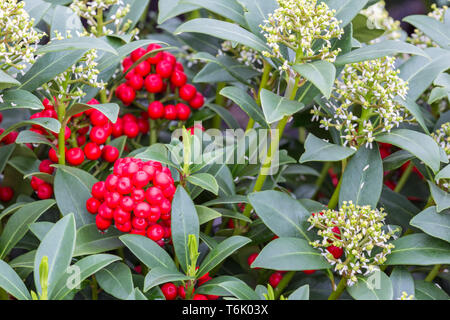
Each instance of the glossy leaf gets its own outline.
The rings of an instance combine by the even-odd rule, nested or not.
[[[145,292],[158,285],[163,284],[169,282],[192,280],[192,278],[178,271],[170,269],[169,270],[161,267],[157,267],[151,269],[149,273],[145,276],[144,291]]]
[[[424,210],[413,218],[410,222],[411,225],[416,227],[420,229],[429,235],[450,242],[450,216],[448,212],[437,213],[435,205]]]
[[[109,294],[119,299],[125,300],[132,292],[134,290],[130,268],[125,264],[121,262],[114,262],[96,273],[96,278],[100,287],[104,290]]]
[[[314,161],[320,161],[324,162],[329,161],[339,161],[347,158],[354,154],[356,150],[338,145],[326,142],[310,133],[307,137],[305,144],[305,151],[298,162],[302,163]]]
[[[271,124],[280,120],[284,117],[292,115],[297,112],[304,108],[304,104],[300,102],[281,97],[263,88],[260,95],[263,112],[267,123]]]
[[[29,293],[27,288],[15,271],[5,262],[2,260],[0,260],[0,288],[1,288],[19,300],[31,300],[31,297]]]
[[[292,68],[304,78],[313,83],[315,87],[319,89],[322,94],[327,98],[330,98],[331,93],[336,75],[336,69],[332,63],[325,61],[316,61],[316,62],[294,65]]]
[[[393,292],[392,283],[389,277],[383,272],[378,270],[366,276],[362,276],[358,277],[357,283],[351,286],[347,287],[347,291],[354,299],[359,300],[392,300],[393,296]]]

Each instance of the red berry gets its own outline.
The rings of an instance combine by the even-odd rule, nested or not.
[[[103,218],[99,215],[96,215],[96,224],[98,229],[102,231],[103,231],[109,228],[111,224],[111,220],[108,220]]]
[[[133,189],[131,196],[135,202],[142,202],[145,198],[145,191],[142,189]]]
[[[44,173],[53,174],[54,170],[54,169],[55,168],[50,166],[54,163],[51,160],[47,159],[43,160],[42,160],[39,166],[39,171]]]
[[[171,209],[171,202],[169,200],[164,198],[162,202],[159,206],[161,213],[161,214],[166,215],[170,213]]]
[[[97,110],[93,109],[89,117],[91,122],[93,126],[103,126],[108,123],[108,118],[101,112]]]
[[[176,63],[176,57],[172,54],[168,52],[163,52],[163,60],[167,61],[168,62],[172,65],[175,65]]]
[[[187,81],[187,77],[185,73],[181,71],[175,70],[174,71],[171,76],[171,84],[176,87],[181,87],[185,85]]]
[[[139,48],[135,50],[131,53],[131,58],[133,62],[134,62],[138,61],[141,57],[147,53],[147,51],[143,48]]]
[[[52,185],[49,184],[45,182],[38,186],[37,193],[38,198],[42,200],[51,198],[53,194],[53,189]]]
[[[119,177],[113,174],[112,174],[108,176],[105,182],[106,189],[111,192],[116,190],[119,179]]]
[[[193,300],[208,300],[208,299],[205,295],[199,294],[195,294],[193,298]]]
[[[175,106],[170,104],[166,106],[165,105],[164,112],[164,118],[168,120],[173,120],[177,119],[177,110]]]
[[[74,166],[78,166],[78,165],[82,164],[85,159],[85,156],[83,150],[80,148],[72,148],[67,151],[66,156],[68,163]]]
[[[137,122],[137,124],[139,128],[139,132],[143,134],[144,134],[148,133],[149,129],[149,123],[147,119],[139,118]]]
[[[114,214],[113,216],[116,223],[121,224],[125,224],[125,223],[130,221],[131,216],[129,212],[126,211],[119,207],[114,210]]]
[[[269,284],[275,289],[281,280],[283,276],[280,272],[276,272],[272,274],[269,279]]]
[[[33,190],[37,191],[39,186],[45,182],[45,181],[41,179],[36,177],[37,176],[32,176],[30,184]]]
[[[131,104],[134,100],[136,96],[136,94],[133,88],[129,86],[124,86],[120,92],[120,98],[123,103],[127,106]]]
[[[120,194],[119,193],[114,191],[115,192],[110,192],[106,193],[105,198],[105,202],[109,208],[114,209],[118,207],[120,203],[121,198],[122,198]]]
[[[151,64],[156,64],[160,61],[162,60],[163,56],[164,56],[162,51],[160,51],[154,54],[146,60]],[[161,46],[157,44],[150,44],[147,48],[147,52],[153,51],[154,50],[161,49]]]
[[[161,225],[157,224],[154,225],[148,228],[147,232],[147,236],[154,241],[158,241],[162,239],[164,235],[164,229]]]
[[[161,215],[161,211],[159,206],[150,206],[150,209],[148,217],[149,222],[151,222],[155,223],[160,219]]]
[[[76,139],[78,147],[79,146],[83,146],[86,142],[86,140],[87,140],[85,135],[77,135]]]
[[[144,84],[147,91],[151,93],[158,93],[162,91],[163,89],[163,81],[160,75],[156,74],[151,74],[145,78]]]
[[[160,189],[156,187],[151,187],[147,189],[145,195],[146,199],[150,204],[155,205],[160,205],[164,198],[164,196],[162,192],[161,189]]]
[[[161,102],[157,101],[153,101],[155,102],[150,103],[148,107],[148,114],[150,118],[155,120],[156,119],[162,118],[164,115],[164,106]]]
[[[103,200],[107,190],[106,188],[106,184],[104,181],[100,181],[98,182],[97,182],[92,186],[91,193],[95,198],[99,200]]]
[[[93,197],[90,197],[86,202],[86,207],[89,213],[90,212],[91,214],[95,214],[97,213],[99,208],[101,204],[100,201]]]
[[[191,100],[195,97],[197,93],[197,89],[193,85],[189,84],[186,84],[180,88],[179,93],[180,98],[186,101],[190,101]]]
[[[111,163],[117,160],[119,156],[119,151],[116,147],[108,145],[107,145],[103,148],[102,153],[102,157],[106,162],[110,162]]]
[[[332,254],[335,259],[339,259],[343,254],[343,249],[333,245],[328,247],[327,246],[327,251],[328,251]]]
[[[178,295],[178,291],[176,286],[172,283],[165,283],[165,284],[161,286],[161,290],[167,300],[175,300]]]
[[[116,122],[117,123],[112,124],[112,134],[114,138],[115,138],[119,137],[123,135],[123,120],[120,118],[118,118]]]
[[[99,158],[100,158],[102,152],[99,146],[96,144],[92,142],[88,142],[84,148],[84,152],[85,154],[87,159],[92,160],[96,160]]]
[[[135,74],[139,75],[143,77],[148,75],[149,74],[151,70],[151,66],[149,62],[145,61],[144,61],[140,63],[134,68]]]
[[[134,186],[138,188],[142,188],[146,186],[150,181],[150,177],[146,172],[141,170],[141,171],[136,172],[136,173],[133,177],[132,181]]]
[[[98,215],[102,217],[102,218],[106,220],[110,220],[113,219],[114,210],[108,207],[106,203],[103,203],[99,206],[98,211]]]
[[[132,211],[134,207],[135,204],[133,199],[129,196],[125,196],[121,198],[120,203],[121,208],[126,211]]]
[[[149,204],[146,202],[140,202],[135,206],[134,211],[133,210],[135,216],[139,218],[146,218],[149,216],[151,208]]]
[[[304,273],[310,275],[308,274],[312,274],[316,272],[316,270],[303,270]]]
[[[7,186],[3,187],[0,187],[0,200],[4,202],[9,202],[14,196],[14,192],[12,188]]]
[[[173,69],[173,65],[169,62],[165,60],[161,60],[156,66],[156,72],[163,78],[168,78],[171,76]]]
[[[137,229],[131,229],[130,234],[136,234],[144,236],[146,236],[146,230],[144,229],[141,230]]]
[[[122,232],[129,232],[133,229],[132,228],[130,221],[126,221],[125,223],[121,224],[116,221],[115,225],[118,230]]]
[[[145,230],[148,224],[146,219],[145,218],[141,218],[135,217],[132,220],[132,227],[139,230]]]
[[[154,184],[162,189],[164,189],[174,182],[173,181],[172,178],[167,175],[167,174],[163,172],[159,172],[155,175],[154,180]]]
[[[195,96],[192,100],[189,101],[190,106],[195,109],[198,109],[202,107],[204,103],[204,98],[202,94],[197,92]]]
[[[96,126],[92,128],[90,133],[89,136],[90,140],[94,142],[99,145],[104,144],[107,140],[109,136],[108,135],[106,130],[102,127],[101,127]]]
[[[131,181],[129,177],[120,177],[118,181],[117,186],[116,188],[119,193],[123,194],[127,194],[131,193],[132,189],[132,186]]]
[[[129,138],[134,138],[138,136],[139,132],[139,128],[136,122],[134,122],[128,121],[130,122],[125,122],[124,125],[123,131],[125,135]]]
[[[191,112],[190,108],[186,105],[181,103],[178,103],[176,106],[177,113],[178,117],[181,121],[186,121],[189,117],[191,113]]]
[[[247,262],[249,266],[250,268],[252,264],[257,257],[258,255],[258,253],[254,253],[252,254],[248,257]],[[256,269],[261,269],[259,268],[253,268]]]
[[[128,70],[132,65],[133,63],[133,59],[132,61],[131,57],[126,57],[122,62],[122,64],[124,71]]]

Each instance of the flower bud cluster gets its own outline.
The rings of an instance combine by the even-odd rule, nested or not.
[[[44,35],[44,33],[40,33],[33,29],[34,20],[29,17],[28,13],[24,10],[25,3],[14,0],[1,0],[0,5],[0,69],[6,70],[11,67],[21,70],[27,66],[21,62],[33,64],[35,61],[35,53],[37,44]]]
[[[88,31],[92,34],[98,37],[115,33],[112,28],[107,28],[107,25],[112,24],[116,25],[116,33],[123,33],[127,32],[131,25],[131,21],[129,20],[122,25],[124,19],[130,11],[130,4],[124,5],[123,0],[74,0],[70,6],[73,12],[86,20],[89,27]],[[114,8],[117,8],[114,14],[104,17],[103,13]],[[110,20],[104,21],[105,17]],[[138,32],[135,29],[133,33]]]
[[[313,228],[319,229],[317,234],[323,238],[310,243],[313,247],[318,248],[322,251],[322,255],[327,259],[329,263],[335,266],[335,271],[347,278],[347,285],[353,285],[357,280],[356,276],[366,270],[364,275],[371,273],[377,269],[377,266],[383,264],[394,245],[388,242],[395,231],[391,231],[387,233],[383,230],[386,214],[382,209],[373,209],[369,206],[363,206],[355,205],[350,201],[344,201],[339,211],[327,209],[317,214],[313,214],[308,220]],[[327,249],[333,246],[342,249],[344,254],[341,257],[337,258]]]
[[[230,54],[235,57],[237,61],[246,65],[250,67],[259,72],[263,72],[263,63],[262,56],[255,50],[250,48],[243,45],[239,45],[233,48],[231,41],[224,41],[221,46],[221,50],[219,51],[219,55]]]
[[[419,47],[420,48],[424,49],[428,47],[439,47],[439,45],[434,42],[434,41],[424,34],[421,30],[415,29],[414,33],[411,36],[408,40],[411,43]],[[436,4],[432,4],[431,9],[432,7],[432,11],[428,14],[428,16],[437,20],[441,22],[444,22],[444,20],[446,13],[448,9],[448,6],[444,6],[441,8],[437,7]]]
[[[285,70],[289,69],[289,63],[283,55],[281,51],[281,46],[285,46],[297,53],[296,63],[308,62],[319,59],[334,62],[341,49],[332,50],[331,40],[334,38],[340,38],[344,31],[339,25],[340,21],[335,18],[335,11],[330,9],[324,2],[317,3],[317,0],[277,0],[279,7],[273,14],[269,14],[268,18],[265,22],[265,25],[261,26],[268,45],[272,50],[272,52],[263,51],[263,55],[271,58],[275,57],[281,59],[284,63],[282,69]],[[312,47],[320,43],[317,49]]]
[[[340,78],[336,80],[335,100],[340,103],[338,105],[328,104],[329,109],[333,112],[333,115],[323,113],[318,107],[314,107],[311,111],[314,120],[320,120],[321,126],[327,130],[332,127],[343,133],[344,145],[348,144],[354,149],[366,143],[366,147],[371,147],[376,135],[385,132],[390,132],[393,128],[398,127],[400,123],[413,120],[407,109],[398,102],[397,98],[405,99],[408,89],[407,83],[398,76],[399,70],[395,70],[395,57],[383,57],[379,59],[350,64],[346,66]],[[361,113],[359,117],[355,113],[355,105],[361,106]]]
[[[390,40],[398,40],[401,38],[402,34],[400,25],[400,21],[392,19],[389,14],[385,7],[385,1],[380,1],[367,8],[362,10],[360,13],[367,17],[369,26],[375,28],[382,29],[386,31],[384,36]],[[380,38],[370,41],[372,42],[378,42]]]
[[[447,123],[442,124],[439,129],[438,128],[435,132],[431,133],[432,138],[435,140],[444,151],[449,159],[450,159],[450,122],[445,122]],[[448,179],[442,179],[439,181],[439,186],[448,193],[450,190],[450,180]]]
[[[408,293],[404,291],[403,290],[402,295],[399,299],[400,300],[414,300],[414,295],[408,295]]]

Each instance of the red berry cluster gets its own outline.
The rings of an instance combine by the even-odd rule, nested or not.
[[[14,192],[12,188],[7,186],[0,186],[0,201],[6,203],[10,201],[11,201],[14,196]]]
[[[163,239],[171,239],[170,221],[171,215],[171,202],[176,190],[170,170],[166,167],[162,167],[161,163],[154,161],[144,161],[130,157],[119,159],[115,162],[113,172],[106,180],[95,183],[92,188],[92,197],[87,200],[86,207],[91,214],[96,214],[96,223],[99,230],[104,231],[110,227],[114,220],[116,228],[121,231],[146,236],[163,246],[165,242]]]
[[[180,285],[177,287],[174,283],[170,282],[162,285],[161,290],[167,300],[175,300],[178,296],[182,299],[186,299],[186,290],[187,290],[186,286]],[[195,288],[194,293],[193,300],[217,300],[220,296],[212,295],[195,294]],[[213,278],[207,273],[201,277],[197,281],[196,286],[197,288]]]
[[[18,135],[18,133],[17,131],[13,131],[9,133],[4,137],[0,140],[0,145],[3,144],[7,145],[10,144],[14,143]],[[3,120],[3,115],[4,114],[0,113],[0,125]],[[5,130],[6,129],[0,128],[0,135],[2,135]]]
[[[192,85],[187,83],[187,77],[184,72],[184,68],[181,63],[176,60],[175,56],[168,52],[160,51],[153,56],[143,61],[125,75],[126,82],[118,86],[115,93],[117,98],[122,101],[124,105],[128,106],[137,98],[137,91],[142,90],[148,94],[166,96],[172,103],[165,105],[157,99],[148,105],[148,116],[154,120],[159,119],[187,121],[191,114],[191,108],[196,109],[200,109],[204,103],[204,96]],[[154,44],[150,44],[147,49],[139,48],[132,52],[130,56],[125,58],[122,64],[125,73],[130,67],[143,56],[151,51],[161,49],[161,46]]]

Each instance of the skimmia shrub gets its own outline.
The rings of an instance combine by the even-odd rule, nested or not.
[[[449,299],[450,229],[450,103],[450,15],[444,0],[430,6],[427,13],[400,18],[409,29],[389,15],[385,1],[277,0],[197,0],[181,1],[119,0],[97,1],[4,0],[0,6],[0,300],[286,300],[444,300]],[[78,278],[68,275],[78,269]]]

